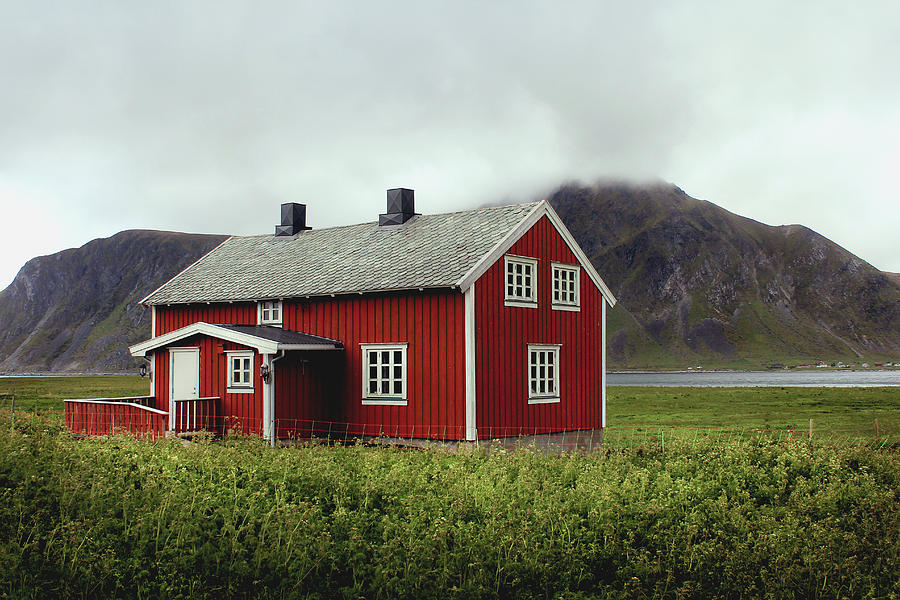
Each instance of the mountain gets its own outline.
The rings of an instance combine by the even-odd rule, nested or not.
[[[609,314],[608,356],[611,368],[682,368],[693,365],[758,368],[776,363],[900,359],[900,284],[896,274],[883,273],[807,227],[796,225],[773,227],[736,215],[709,202],[694,199],[675,186],[604,183],[594,185],[566,184],[548,197],[619,301]],[[227,237],[135,230],[27,262],[7,290],[0,292],[0,372],[74,371],[79,372],[110,372],[134,369],[137,363],[128,353],[127,346],[149,337],[150,311],[137,302]]]
[[[191,234],[131,229],[108,238],[93,240],[82,247],[32,259],[23,266],[12,283],[0,293],[0,372],[111,372],[133,369],[137,362],[128,353],[127,346],[150,337],[150,311],[138,303],[142,298],[225,239],[228,236]]]
[[[683,367],[705,363],[751,368],[778,363],[900,357],[900,285],[892,274],[883,273],[826,238],[801,225],[770,226],[733,214],[711,203],[693,198],[674,185],[638,185],[603,183],[592,186],[568,183],[551,194],[549,199],[619,301],[609,316],[608,354],[611,368]]]

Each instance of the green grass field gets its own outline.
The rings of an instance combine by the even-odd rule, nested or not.
[[[900,387],[851,388],[763,387],[740,388],[626,387],[608,387],[608,421],[610,428],[717,428],[808,432],[809,420],[813,419],[814,433],[821,435],[850,436],[874,436],[874,423],[878,418],[880,434],[900,436]]]
[[[507,598],[511,599],[726,598],[895,598],[900,596],[900,458],[897,447],[866,443],[836,444],[764,437],[650,447],[612,449],[589,455],[548,456],[527,451],[459,452],[357,446],[337,447],[318,445],[270,448],[257,439],[235,438],[184,445],[174,440],[147,442],[122,436],[79,440],[65,431],[56,415],[23,415],[11,423],[8,411],[0,411],[0,598]]]
[[[744,388],[608,387],[608,425],[611,430],[621,429],[632,432],[640,428],[648,430],[663,428],[685,429],[718,428],[730,430],[762,430],[806,432],[812,417],[816,436],[874,436],[874,423],[878,418],[880,434],[888,436],[900,436],[900,387],[858,388],[823,388],[777,387]],[[63,398],[83,398],[143,395],[148,393],[148,381],[135,376],[87,376],[83,377],[37,377],[0,379],[0,408],[11,408],[13,396],[19,411],[63,411]]]
[[[136,376],[72,376],[70,377],[20,377],[0,378],[0,408],[10,409],[14,397],[17,409],[29,411],[62,411],[64,398],[98,398],[148,395],[149,391],[149,381]]]
[[[900,443],[868,436],[866,426],[875,416],[896,424],[898,395],[892,388],[609,388],[609,431],[647,432],[633,444],[607,444],[598,453],[551,456],[532,452],[413,450],[392,447],[306,445],[272,448],[253,438],[233,437],[184,445],[177,440],[141,441],[124,436],[78,439],[63,428],[61,398],[143,394],[148,386],[137,377],[0,379],[0,598],[486,598],[579,600],[665,598],[900,598]],[[782,435],[781,429],[810,418],[860,434],[807,438]],[[695,436],[697,430],[732,431],[736,420],[756,434]],[[668,428],[664,445],[653,441],[660,428]],[[10,409],[13,395],[18,402],[14,420]]]

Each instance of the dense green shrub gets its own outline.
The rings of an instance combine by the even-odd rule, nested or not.
[[[309,446],[272,449],[255,440],[237,439],[183,445],[177,441],[145,442],[123,438],[78,440],[53,421],[19,415],[14,427],[7,416],[0,417],[0,597],[547,598],[887,598],[900,596],[900,455],[895,447],[847,446],[761,438],[723,443],[667,441],[665,448],[617,448],[590,455],[546,456],[526,451],[450,452],[364,447]]]

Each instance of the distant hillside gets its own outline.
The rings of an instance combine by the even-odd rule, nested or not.
[[[900,357],[900,286],[898,282],[819,234],[801,225],[773,227],[733,214],[709,202],[694,199],[673,185],[636,186],[620,184],[601,184],[591,187],[575,184],[559,187],[549,199],[620,302],[611,313],[608,352],[612,368],[683,367],[709,361],[743,367],[757,367],[778,363]]]
[[[885,274],[810,229],[799,225],[772,227],[731,213],[711,203],[692,198],[673,185],[570,185],[557,189],[549,198],[620,302],[609,314],[608,354],[611,368],[683,368],[693,365],[757,368],[775,363],[869,359],[900,360],[900,285],[895,274]],[[29,260],[6,291],[0,292],[0,372],[72,371],[103,372],[133,369],[137,363],[126,351],[129,345],[149,337],[149,310],[136,303],[226,237],[137,230],[90,242],[83,247]]]
[[[74,371],[97,372],[119,371],[133,368],[136,362],[128,353],[127,346],[150,336],[149,310],[138,304],[139,300],[222,241],[226,236],[190,234],[142,230],[123,231],[109,238],[93,240],[82,247],[32,259],[22,267],[12,284],[0,293],[0,372]]]

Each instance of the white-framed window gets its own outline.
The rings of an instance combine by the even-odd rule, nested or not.
[[[551,265],[552,275],[551,304],[553,309],[562,310],[579,310],[580,306],[580,266],[553,262]]]
[[[540,344],[528,344],[527,349],[528,371],[528,404],[560,402],[559,379],[559,355],[560,345]]]
[[[537,307],[537,268],[538,260],[535,258],[505,255],[505,306],[516,306]]]
[[[254,385],[253,369],[254,363],[253,351],[226,351],[227,377],[227,391],[231,393],[252,393]]]
[[[362,355],[362,404],[384,404],[407,405],[407,343],[395,343],[393,344],[360,344]]]
[[[279,300],[258,301],[258,324],[263,325],[282,325],[282,302]]]

